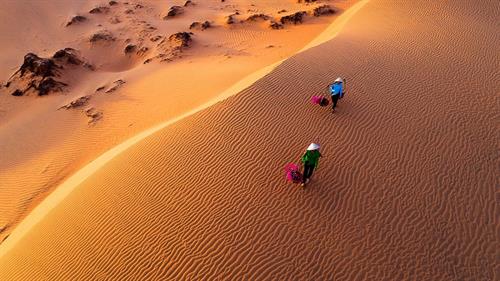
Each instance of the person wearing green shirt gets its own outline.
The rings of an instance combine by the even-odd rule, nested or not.
[[[319,158],[323,156],[321,154],[319,151],[320,145],[315,143],[311,143],[307,149],[305,154],[302,156],[301,160],[304,166],[303,178],[301,186],[305,186],[309,181],[311,176],[312,176],[314,169],[318,167]]]

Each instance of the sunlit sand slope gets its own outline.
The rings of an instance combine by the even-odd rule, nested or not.
[[[115,158],[79,186],[6,253],[0,246],[0,275],[7,280],[93,280],[240,280],[495,280],[499,214],[495,201],[498,172],[498,54],[499,36],[495,29],[500,10],[494,1],[456,1],[452,2],[382,1],[372,0],[358,12],[335,39],[290,59],[240,94],[180,121],[149,137]],[[321,142],[324,156],[310,185],[304,190],[285,182],[282,168],[288,161],[295,161],[311,141]],[[335,114],[309,103],[310,95],[324,93],[325,85],[339,75],[348,78],[348,93]]]
[[[190,1],[196,4],[181,8],[185,11],[174,18],[162,19],[172,6],[186,4],[186,0],[159,1],[155,0],[126,1],[76,0],[55,0],[47,1],[18,0],[0,2],[0,42],[10,42],[3,46],[0,57],[0,243],[5,240],[24,218],[63,182],[106,151],[149,128],[165,121],[178,118],[218,97],[244,77],[287,58],[296,53],[324,32],[331,33],[326,27],[357,1],[353,0],[333,1],[322,0],[312,4],[287,0],[260,1],[246,0],[232,0],[228,3],[217,0]],[[23,63],[24,57],[29,51],[47,59],[63,48],[74,48],[70,53],[92,66],[74,65],[58,59],[60,80],[67,84],[62,92],[52,91],[46,96],[39,96],[33,88],[25,90],[34,81],[31,75],[13,75]],[[271,22],[298,11],[309,11],[302,24],[287,24],[281,29],[274,29],[269,26]],[[191,31],[185,47],[172,49],[171,35],[183,31]],[[315,8],[328,3],[335,12],[317,17],[312,14]],[[201,26],[189,28],[196,21],[207,21],[211,27],[205,30]],[[240,11],[232,24],[228,24],[226,16]],[[21,90],[22,96],[12,96],[16,89]],[[91,42],[95,35],[101,39]]]

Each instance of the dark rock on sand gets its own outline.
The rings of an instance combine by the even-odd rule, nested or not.
[[[33,89],[37,94],[39,96],[47,95],[51,92],[58,92],[62,91],[67,84],[56,80],[51,77],[46,77],[41,79],[35,78],[29,81],[26,88],[23,90],[17,89],[11,94],[14,96],[22,96],[26,94],[29,90]]]
[[[50,92],[58,92],[63,91],[63,88],[68,85],[67,84],[59,81],[54,80],[52,77],[48,77],[43,79],[36,85],[36,82],[31,84],[38,92],[38,96],[46,95]]]
[[[162,40],[157,46],[160,53],[154,57],[147,60],[143,63],[149,63],[153,59],[158,59],[163,62],[169,62],[181,57],[181,55],[184,49],[189,47],[192,41],[192,37],[191,37],[193,33],[189,32],[179,32],[169,36],[169,37]]]
[[[295,24],[299,24],[303,22],[303,18],[307,15],[307,12],[303,11],[300,11],[293,14],[281,17],[280,21],[282,24],[286,24],[290,23]]]
[[[13,96],[21,96],[25,93],[24,92],[18,89],[15,90],[15,91],[10,94]]]
[[[193,33],[183,32],[180,32],[170,35],[168,39],[171,44],[175,47],[180,48],[188,47],[192,41],[191,34]]]
[[[283,29],[284,27],[284,25],[280,23],[273,21],[272,20],[269,26],[270,28],[275,29]]]
[[[200,22],[193,22],[190,26],[189,28],[192,29],[199,29],[204,30],[211,27],[211,26],[210,22],[206,21],[202,23]]]
[[[193,1],[189,0],[187,0],[184,5],[184,7],[190,6],[194,6],[195,4]]]
[[[18,71],[20,73],[20,77],[23,77],[26,72],[30,72],[34,76],[39,76],[43,78],[51,76],[56,76],[58,69],[62,69],[64,65],[69,64],[77,65],[81,65],[83,61],[79,56],[76,50],[71,48],[66,48],[58,51],[50,58],[41,58],[36,55],[37,54],[29,53],[25,55],[23,63]]]
[[[108,5],[109,4],[111,6],[117,5],[119,3],[116,1],[109,1]]]
[[[89,13],[92,14],[101,14],[109,12],[109,7],[99,6],[101,7],[96,7],[90,10]]]
[[[169,10],[166,16],[163,18],[164,20],[170,18],[174,17],[183,13],[184,11],[182,7],[180,6],[172,6]]]
[[[112,34],[108,31],[104,30],[101,30],[94,34],[90,37],[89,41],[95,43],[95,42],[104,41],[114,41],[115,39]]]
[[[33,53],[29,53],[25,55],[23,63],[19,69],[11,77],[7,83],[9,86],[13,81],[16,86],[12,95],[17,96],[25,95],[28,91],[33,90],[40,96],[45,95],[51,92],[57,92],[62,91],[67,84],[56,80],[53,78],[59,76],[61,70],[63,70],[66,65],[86,65],[79,56],[77,51],[71,48],[66,48],[56,52],[51,58],[42,58]]]
[[[146,53],[149,49],[148,47],[144,46],[138,49],[138,46],[133,44],[130,44],[125,47],[124,52],[126,54],[134,53],[134,52],[139,55],[142,55]]]
[[[226,24],[234,24],[235,22],[235,16],[237,15],[235,12],[234,14],[228,15],[226,18]]]
[[[127,54],[133,52],[137,49],[137,46],[133,44],[130,44],[126,46],[124,50],[125,54]]]
[[[56,75],[57,69],[58,68],[53,60],[45,58],[41,58],[36,55],[37,54],[29,53],[25,55],[23,63],[18,71],[20,73],[20,77],[23,77],[25,73],[29,72],[32,73],[32,76],[41,76],[42,78]]]
[[[263,14],[254,14],[250,16],[245,20],[248,21],[252,21],[267,20],[271,18],[270,16]]]
[[[54,54],[52,58],[56,60],[60,64],[67,64],[80,65],[84,62],[79,58],[77,51],[74,49],[70,48],[66,48],[58,51]]]
[[[113,86],[104,92],[107,93],[111,93],[115,91],[124,84],[125,84],[125,81],[121,79],[114,81],[114,86]]]
[[[333,14],[336,12],[328,5],[323,5],[321,6],[317,7],[313,10],[313,14],[316,18],[317,17],[324,15]]]
[[[90,99],[90,97],[91,96],[87,95],[78,98],[65,105],[60,107],[59,109],[63,109],[62,108],[66,109],[77,108],[86,105]]]
[[[86,21],[87,19],[86,17],[78,15],[74,16],[69,22],[67,22],[66,26],[68,26],[79,23]]]
[[[83,63],[83,67],[89,70],[94,71],[96,70],[96,67],[93,65],[89,63],[85,62]]]

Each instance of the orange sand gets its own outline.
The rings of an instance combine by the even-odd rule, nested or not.
[[[0,274],[8,280],[59,279],[254,280],[497,280],[496,257],[499,228],[495,189],[498,182],[498,106],[495,95],[498,91],[498,36],[495,23],[499,15],[498,6],[489,1],[443,3],[408,1],[395,5],[390,1],[370,0],[349,21],[336,38],[288,59],[267,75],[236,95],[176,122],[144,139],[111,159],[93,174],[85,175],[68,195],[46,212],[35,210],[31,215],[44,215],[24,232],[14,232],[0,247]],[[296,160],[311,140],[321,142],[324,156],[308,189],[301,190],[284,182],[283,164]],[[348,93],[335,114],[309,103],[310,95],[323,93],[325,85],[340,74],[348,79]]]
[[[302,25],[288,26],[281,30],[272,30],[263,23],[237,23],[229,26],[224,23],[224,17],[236,9],[241,10],[241,20],[256,12],[277,16],[280,9],[287,9],[290,13],[297,10],[309,10],[319,5],[305,5],[286,0],[277,1],[272,5],[256,3],[253,7],[248,0],[228,3],[213,1],[198,1],[195,6],[185,8],[185,13],[173,19],[165,20],[161,19],[171,5],[181,4],[185,1],[173,1],[168,5],[159,1],[143,1],[143,8],[135,9],[135,2],[111,6],[107,14],[92,15],[87,12],[97,5],[107,6],[107,2],[93,1],[70,1],[36,2],[14,1],[3,4],[0,16],[1,41],[12,41],[0,55],[0,65],[7,66],[0,71],[0,81],[5,80],[18,68],[26,52],[34,52],[42,56],[50,56],[58,49],[69,47],[79,50],[84,58],[97,67],[92,73],[77,71],[67,74],[70,87],[64,94],[56,93],[46,97],[12,97],[12,89],[0,89],[0,188],[0,242],[4,239],[24,217],[60,183],[110,148],[146,129],[165,121],[174,119],[194,110],[218,97],[240,80],[254,72],[280,61],[294,54],[327,28],[337,16],[308,17]],[[193,30],[193,45],[182,53],[182,57],[169,62],[154,61],[148,64],[141,63],[160,52],[149,39],[157,35],[167,36],[178,31],[188,31],[192,21],[210,20],[215,27],[203,31]],[[105,28],[118,38],[113,42],[93,45],[88,42],[89,35]],[[125,55],[123,51],[126,45],[125,38],[136,44],[142,42],[152,50],[144,56]],[[82,95],[92,95],[89,104],[81,109],[61,110],[57,109]],[[88,119],[81,111],[90,106],[103,113],[103,118],[94,124],[88,125]],[[127,82],[114,93],[94,92],[100,86],[109,86],[120,78]],[[75,14],[85,15],[89,21],[65,28],[65,23]],[[353,1],[331,2],[339,12],[351,5]],[[142,20],[158,29],[149,32]],[[119,18],[121,22],[117,24],[109,23],[112,18]],[[14,12],[22,13],[26,18],[13,16]],[[125,14],[126,9],[132,9],[135,13]]]

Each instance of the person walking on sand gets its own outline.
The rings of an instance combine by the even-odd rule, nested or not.
[[[311,176],[312,176],[314,169],[316,169],[318,165],[319,159],[322,155],[319,151],[320,145],[315,143],[311,143],[302,157],[301,160],[304,166],[303,179],[301,186],[305,186],[309,181]]]
[[[343,97],[345,84],[345,80],[339,77],[329,86],[329,88],[332,100],[332,109],[334,113],[336,106],[339,99]]]

